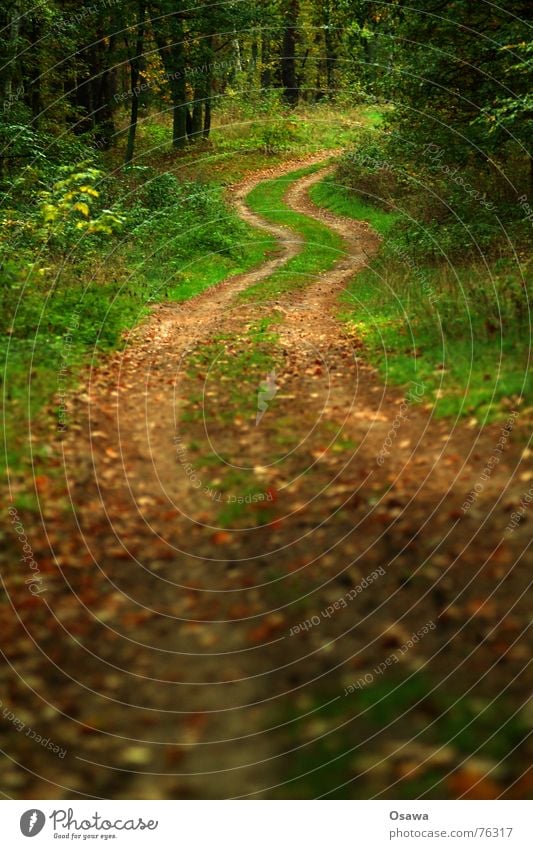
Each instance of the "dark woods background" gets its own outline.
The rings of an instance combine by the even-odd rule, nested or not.
[[[58,156],[69,135],[102,149],[126,146],[131,159],[136,119],[145,119],[150,110],[172,113],[174,147],[209,136],[212,113],[230,92],[245,97],[248,105],[279,98],[289,106],[327,100],[353,104],[370,96],[393,102],[399,112],[394,119],[411,142],[421,137],[444,144],[462,164],[475,144],[481,165],[497,154],[504,159],[519,154],[531,131],[531,100],[527,95],[531,48],[526,39],[530,5],[525,2],[507,2],[504,8],[489,3],[453,2],[344,2],[294,0],[204,3],[97,0],[93,3],[1,3],[2,51],[2,141],[10,143],[9,166],[52,145]]]

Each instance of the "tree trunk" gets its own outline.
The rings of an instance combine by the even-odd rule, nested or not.
[[[186,98],[185,71],[185,57],[183,43],[183,32],[181,28],[173,33],[172,44],[168,46],[156,29],[154,34],[162,63],[168,77],[172,103],[173,122],[172,135],[172,143],[175,149],[184,149],[187,139],[187,124],[188,108]]]
[[[210,34],[206,40],[206,46],[208,53],[208,58],[206,75],[204,81],[204,96],[205,100],[204,115],[202,134],[202,139],[208,139],[210,134],[211,124],[211,99],[213,91],[213,71],[212,67],[213,59],[213,36]]]
[[[256,73],[258,57],[259,53],[257,39],[254,37],[251,45],[250,60],[247,70],[247,84],[249,92],[254,91],[256,79]]]
[[[281,76],[285,100],[292,105],[297,105],[299,96],[296,71],[296,56],[297,28],[299,9],[299,0],[289,0],[286,15],[287,24],[284,30],[283,36],[281,64]]]
[[[138,9],[137,38],[134,53],[136,54],[130,58],[130,80],[132,96],[130,119],[125,157],[124,161],[126,165],[132,162],[134,154],[138,118],[139,98],[139,94],[137,88],[140,79],[141,65],[144,43],[145,14],[144,1],[140,0]]]
[[[326,77],[328,97],[331,98],[333,94],[335,86],[334,72],[337,59],[334,42],[333,30],[331,20],[330,8],[329,3],[324,6],[325,21],[324,19],[324,40],[326,56]]]
[[[242,65],[240,45],[236,32],[234,27],[234,33],[233,44],[232,42],[234,57],[235,69],[235,73],[242,73]]]
[[[197,140],[202,133],[203,103],[205,99],[205,83],[201,83],[195,86],[193,96],[194,101],[193,103],[191,119],[191,131],[189,135],[193,140]]]
[[[2,14],[1,21],[5,33],[6,28],[8,32],[7,37],[4,42],[4,46],[2,50],[3,67],[1,77],[2,104],[12,100],[13,88],[13,80],[15,72],[15,62],[18,52],[18,41],[20,28],[21,12],[16,2],[6,16],[7,21]]]
[[[269,65],[270,61],[270,41],[267,34],[263,32],[261,34],[261,72],[260,83],[262,91],[270,89],[271,85],[271,70]]]
[[[371,36],[370,38],[362,38],[362,40],[365,58],[366,72],[367,79],[372,82],[374,82],[376,78],[376,69],[374,63],[375,62],[376,48],[375,37]]]
[[[182,149],[185,147],[187,138],[187,118],[188,112],[186,100],[185,80],[183,79],[171,86],[173,107],[173,119],[172,142],[173,146],[177,149]]]
[[[103,49],[97,51],[96,60],[96,73],[94,79],[94,122],[96,131],[95,136],[97,142],[102,149],[108,149],[112,146],[115,134],[114,111],[116,104],[114,98],[116,87],[116,74],[113,57],[116,41],[116,36],[112,34],[107,44],[102,35],[101,43]]]
[[[204,119],[202,135],[203,139],[208,139],[210,134],[211,124],[211,114],[210,91],[206,99],[204,114]]]
[[[31,72],[30,77],[33,76],[31,84],[29,101],[32,117],[32,125],[34,129],[37,129],[42,108],[41,101],[41,83],[40,58],[38,48],[41,34],[39,25],[36,19],[32,22],[30,39],[32,48],[30,52],[31,60]]]

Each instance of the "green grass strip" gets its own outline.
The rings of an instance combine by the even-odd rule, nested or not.
[[[266,280],[252,286],[239,296],[245,300],[268,301],[288,291],[292,291],[306,286],[315,281],[317,276],[333,267],[343,252],[344,247],[342,238],[328,227],[306,215],[288,208],[283,198],[290,186],[302,178],[325,167],[321,164],[291,172],[289,176],[283,176],[258,184],[247,197],[247,202],[251,209],[272,223],[288,227],[303,239],[303,245],[300,252]]]
[[[367,222],[376,232],[383,236],[387,236],[400,218],[399,214],[384,210],[365,202],[360,195],[336,182],[334,175],[328,175],[325,179],[312,186],[310,193],[311,199],[319,206],[327,209],[335,214]]]

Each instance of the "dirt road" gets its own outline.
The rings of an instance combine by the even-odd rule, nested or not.
[[[528,486],[520,416],[509,409],[509,420],[483,429],[469,421],[435,420],[423,384],[400,389],[387,386],[365,359],[364,346],[339,319],[339,293],[378,248],[378,239],[364,224],[338,218],[313,206],[307,190],[324,172],[308,175],[288,187],[285,204],[338,232],[344,243],[333,269],[312,280],[298,281],[267,301],[246,294],[283,269],[304,247],[302,236],[257,218],[244,201],[253,186],[283,170],[256,175],[234,193],[242,217],[274,234],[279,248],[263,267],[229,280],[186,303],[156,305],[149,319],[132,333],[125,350],[87,369],[85,384],[71,400],[67,433],[36,434],[51,443],[50,473],[37,480],[43,521],[17,511],[42,579],[34,595],[11,558],[4,571],[9,602],[2,609],[9,665],[1,678],[2,707],[16,716],[2,719],[3,793],[14,798],[102,798],[443,797],[492,798],[530,793],[526,669],[531,655],[524,640],[531,616],[523,594],[530,582],[526,569],[527,522],[508,529],[511,515]]]

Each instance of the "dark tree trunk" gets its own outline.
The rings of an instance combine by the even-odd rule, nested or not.
[[[192,109],[191,122],[191,131],[189,135],[193,140],[197,140],[201,136],[203,127],[202,119],[203,117],[203,105],[205,98],[205,83],[195,86],[193,97],[194,100]]]
[[[95,123],[94,116],[93,93],[93,87],[90,79],[80,79],[77,75],[73,92],[73,98],[77,107],[81,107],[82,116],[77,121],[74,127],[75,133],[84,133],[94,129]],[[80,57],[87,63],[87,58],[80,53]]]
[[[0,77],[0,81],[1,103],[10,102],[13,96],[13,83],[15,72],[15,62],[19,48],[19,39],[20,23],[23,19],[18,4],[14,4],[9,12],[0,11],[0,26],[2,27],[3,39],[0,55],[3,67]]]
[[[211,107],[210,98],[208,94],[205,105],[204,115],[204,119],[202,135],[203,139],[208,139],[210,134],[211,124]]]
[[[262,32],[261,39],[261,73],[260,84],[262,90],[269,90],[272,81],[271,76],[271,70],[269,65],[270,61],[270,41],[268,37],[269,36]]]
[[[362,38],[362,42],[364,51],[366,68],[365,68],[367,79],[373,82],[376,77],[376,70],[374,65],[376,52],[376,46],[375,37],[371,36],[370,38]]]
[[[289,0],[286,12],[286,25],[283,35],[281,66],[281,76],[285,100],[292,105],[297,105],[299,96],[296,69],[296,60],[297,28],[299,9],[299,0]]]
[[[173,146],[177,149],[185,148],[187,136],[187,118],[188,112],[186,100],[185,79],[177,81],[171,88],[172,92],[173,110],[173,123],[172,140]]]
[[[331,98],[334,92],[335,86],[335,67],[337,59],[334,42],[333,33],[329,17],[329,10],[328,13],[328,19],[325,24],[324,34],[324,38],[326,54],[326,77],[328,96]]]
[[[173,120],[172,137],[172,144],[177,150],[185,147],[187,139],[187,131],[188,109],[186,98],[185,71],[185,57],[183,43],[183,31],[176,30],[172,37],[172,44],[168,46],[156,29],[154,34],[162,63],[168,77],[172,103]]]
[[[211,99],[213,91],[213,71],[212,67],[213,57],[213,37],[211,34],[206,40],[206,46],[208,53],[208,59],[206,75],[204,81],[204,114],[202,132],[202,139],[209,139],[211,125]]]
[[[38,21],[34,20],[31,27],[31,34],[30,39],[32,48],[30,52],[31,60],[31,76],[33,76],[29,94],[29,101],[32,117],[32,124],[35,130],[38,124],[42,108],[41,99],[40,67],[38,47],[41,35]]]
[[[116,89],[114,71],[109,69],[104,72],[100,91],[99,106],[96,114],[97,134],[97,139],[105,149],[109,149],[114,143],[115,133],[114,110],[113,106]]]
[[[115,134],[114,111],[115,106],[114,95],[116,91],[116,74],[113,64],[113,57],[117,36],[111,35],[108,45],[102,37],[101,42],[102,50],[98,50],[97,61],[97,73],[103,67],[103,71],[95,77],[94,82],[95,93],[94,98],[94,118],[96,133],[96,141],[102,149],[108,149],[112,146]]]
[[[138,5],[138,12],[137,35],[134,54],[130,59],[130,80],[132,96],[130,119],[125,157],[125,165],[131,163],[133,159],[138,119],[139,95],[137,88],[140,78],[141,66],[144,43],[144,35],[145,23],[144,19],[145,11],[143,0]]]
[[[258,44],[255,36],[251,46],[250,59],[247,70],[247,83],[249,91],[253,91],[256,79],[256,72],[259,53]]]

